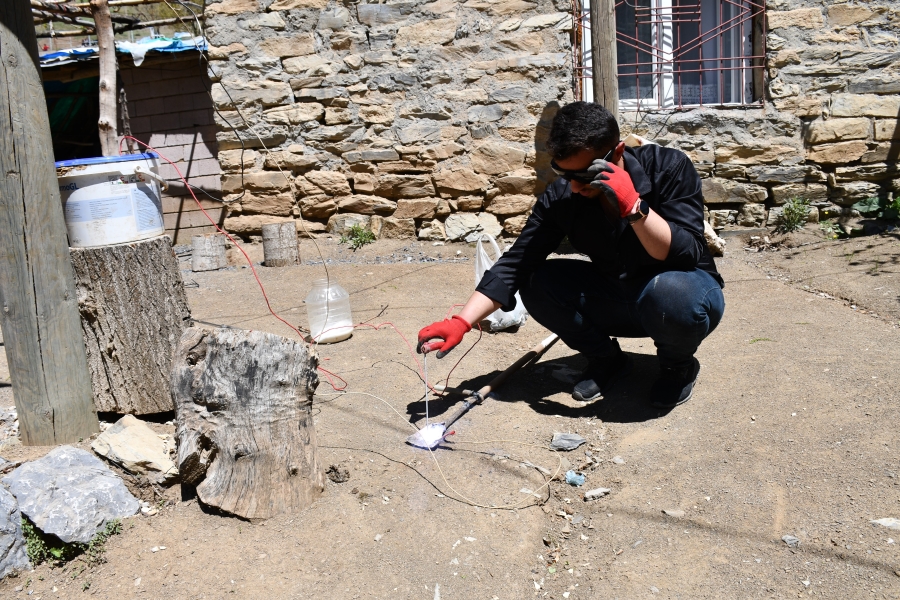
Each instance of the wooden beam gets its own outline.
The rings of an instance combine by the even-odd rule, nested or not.
[[[618,119],[618,93],[615,4],[615,0],[590,0],[590,23],[592,55],[592,67],[593,101],[604,106]]]
[[[20,425],[20,437],[25,445],[52,445],[79,441],[98,431],[98,420],[92,403],[91,390],[62,209],[54,165],[50,128],[40,71],[29,0],[5,0],[0,3],[0,172],[4,173],[0,181],[0,320]]]
[[[99,86],[99,116],[98,125],[102,152],[103,156],[118,156],[117,113],[117,78],[114,33],[107,0],[91,0],[90,4],[98,40],[100,77]]]

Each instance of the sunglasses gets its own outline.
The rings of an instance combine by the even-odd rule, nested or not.
[[[574,181],[585,184],[590,184],[596,176],[596,172],[586,171],[588,170],[574,171],[563,169],[556,164],[555,161],[551,161],[550,166],[556,175],[568,181]],[[615,147],[607,153],[603,160],[609,162],[612,157],[615,150]]]

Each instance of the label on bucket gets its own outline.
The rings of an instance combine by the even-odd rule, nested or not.
[[[79,201],[68,200],[65,205],[65,222],[76,223],[131,217],[133,213],[133,208],[128,195],[121,195],[112,197],[91,199]]]
[[[156,195],[152,194],[152,189],[145,185],[137,185],[132,188],[131,195],[134,206],[137,231],[142,233],[148,231],[155,230],[163,227],[163,222],[161,217],[162,211],[161,203]]]

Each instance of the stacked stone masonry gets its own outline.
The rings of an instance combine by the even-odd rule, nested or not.
[[[211,68],[227,229],[243,236],[256,235],[264,223],[296,219],[300,234],[343,233],[354,224],[366,226],[382,237],[471,240],[480,232],[518,235],[537,196],[553,177],[543,145],[550,122],[558,107],[573,100],[571,3],[560,0],[449,0],[353,4],[322,0],[225,0],[206,5]],[[775,0],[767,4],[768,26],[764,107],[705,108],[620,115],[624,134],[632,132],[688,153],[701,174],[709,221],[716,227],[757,227],[774,222],[780,206],[791,197],[809,198],[814,208],[809,219],[849,216],[852,203],[873,196],[890,196],[900,190],[897,159],[900,154],[900,49],[897,36],[900,8],[889,2],[845,3]]]
[[[900,121],[900,5],[886,1],[845,3],[802,0],[770,0],[766,6],[768,23],[765,104],[763,108],[703,109],[635,115],[622,113],[622,123],[642,123],[639,127],[625,129],[688,153],[701,175],[709,219],[715,228],[773,226],[783,204],[791,198],[805,198],[811,201],[810,221],[854,217],[850,205],[871,197],[891,198],[900,191]]]
[[[244,236],[258,234],[263,223],[295,219],[301,235],[329,231],[341,234],[354,224],[368,226],[379,236],[461,240],[481,232],[518,234],[541,188],[553,177],[542,145],[551,118],[561,104],[572,101],[571,20],[568,1],[486,0],[344,4],[319,0],[226,0],[206,6],[214,99],[217,110],[219,159],[223,170],[222,189],[227,204],[226,229]]]

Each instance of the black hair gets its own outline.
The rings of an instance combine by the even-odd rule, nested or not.
[[[553,159],[558,160],[566,159],[585,149],[591,149],[599,151],[607,150],[619,141],[619,127],[615,117],[603,105],[579,101],[568,104],[560,109],[553,119],[546,146]]]

